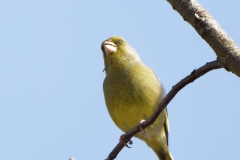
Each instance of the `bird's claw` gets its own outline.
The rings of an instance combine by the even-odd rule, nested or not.
[[[141,132],[145,137],[146,134],[146,129],[143,129],[141,125],[145,120],[142,120],[138,122],[138,125]]]
[[[130,140],[126,143],[125,135],[124,134],[120,136],[120,139],[119,139],[120,143],[122,143],[124,146],[128,148],[132,148],[129,145],[132,145],[133,143],[132,140]],[[128,144],[130,144],[128,145]]]

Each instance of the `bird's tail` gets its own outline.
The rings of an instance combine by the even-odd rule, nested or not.
[[[163,127],[160,132],[159,135],[152,137],[150,138],[152,139],[146,139],[144,140],[151,149],[152,147],[152,149],[156,154],[158,156],[159,160],[173,160],[173,159],[168,148],[167,135],[166,136],[165,131],[164,127]]]

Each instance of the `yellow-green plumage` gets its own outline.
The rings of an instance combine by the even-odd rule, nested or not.
[[[142,63],[136,51],[122,38],[117,36],[114,36],[103,42],[101,48],[104,54],[104,58],[106,77],[104,81],[103,87],[106,105],[109,113],[114,122],[121,130],[125,132],[137,125],[140,120],[146,119],[154,112],[164,95],[162,87],[153,71],[148,67]],[[168,136],[168,122],[166,110],[164,110],[153,124],[146,129],[146,136],[139,133],[135,136],[144,141],[151,147],[161,160],[173,160],[168,150],[167,140]]]

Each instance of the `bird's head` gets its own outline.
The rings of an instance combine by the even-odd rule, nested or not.
[[[102,52],[103,52],[105,67],[107,70],[107,67],[116,66],[120,66],[130,64],[136,61],[140,61],[140,59],[137,53],[122,37],[117,36],[113,36],[102,42],[101,47]]]

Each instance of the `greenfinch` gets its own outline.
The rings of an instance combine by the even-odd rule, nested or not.
[[[148,118],[156,109],[158,105],[164,96],[164,91],[154,72],[140,60],[140,58],[136,51],[122,38],[118,36],[113,36],[101,43],[101,49],[103,53],[106,76],[104,80],[103,86],[105,101],[110,116],[116,125],[124,132],[125,132],[133,128],[143,120]],[[168,148],[168,131],[169,131],[167,110],[163,110],[162,112],[153,124],[149,126],[145,129],[145,134],[138,133],[134,136],[144,141],[156,154],[160,160],[173,160]]]

